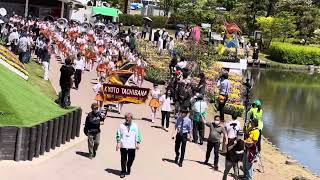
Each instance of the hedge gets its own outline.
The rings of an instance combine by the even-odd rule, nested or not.
[[[163,85],[168,81],[169,77],[169,73],[166,71],[162,69],[154,67],[147,67],[146,70],[146,74],[145,78],[146,80],[151,82],[154,83],[158,84]]]
[[[119,21],[124,24],[122,25],[129,26],[133,25],[138,26],[142,26],[143,22],[143,17],[145,16],[139,15],[121,14],[119,16]],[[166,24],[166,17],[160,16],[151,16],[153,17],[149,17],[153,20],[152,25],[153,28],[161,28],[174,29],[176,28],[175,25],[171,24]]]
[[[320,48],[316,47],[299,45],[296,45],[288,43],[276,42],[274,42],[270,45],[268,53],[269,54],[271,59],[277,62],[285,63],[290,64],[311,65],[316,65],[316,66],[320,65]]]

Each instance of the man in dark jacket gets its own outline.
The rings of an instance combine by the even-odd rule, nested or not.
[[[65,108],[69,105],[70,105],[69,99],[70,95],[70,90],[73,83],[71,78],[74,74],[75,73],[75,69],[71,66],[71,61],[70,59],[66,59],[65,61],[65,65],[63,65],[60,69],[61,74],[60,77],[60,81],[59,81],[61,89],[61,107]]]
[[[88,140],[89,158],[91,159],[96,156],[96,152],[98,148],[100,139],[100,134],[101,130],[100,129],[100,125],[104,123],[104,121],[105,117],[104,117],[100,114],[98,105],[97,103],[93,103],[91,106],[92,112],[91,112],[87,115],[84,129],[84,133],[88,136]]]

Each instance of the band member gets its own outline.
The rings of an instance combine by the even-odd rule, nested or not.
[[[93,88],[94,92],[96,93],[95,100],[96,100],[98,105],[99,105],[99,111],[102,111],[103,109],[104,98],[103,85],[105,81],[105,77],[101,77],[99,80],[98,84],[96,84]]]
[[[149,105],[151,108],[151,120],[153,124],[154,122],[154,121],[156,117],[156,113],[158,108],[159,108],[160,104],[159,97],[160,99],[161,92],[158,88],[158,85],[156,84],[153,85],[154,89],[151,91],[151,95],[152,99],[150,101]]]
[[[97,69],[97,76],[99,80],[101,78],[99,77],[106,76],[107,71],[108,67],[108,61],[106,61],[104,57],[103,58],[102,53],[99,53],[97,56],[97,63],[98,63],[97,67],[96,71]]]

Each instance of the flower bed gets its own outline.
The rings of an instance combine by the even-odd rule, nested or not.
[[[142,40],[138,40],[138,49],[139,51],[148,63],[147,71],[145,79],[153,83],[164,84],[169,78],[168,66],[170,62],[170,58],[169,54],[165,51],[160,55],[157,54],[156,49],[152,45],[152,44]],[[241,96],[242,92],[242,77],[236,74],[230,73],[229,75],[229,79],[231,82],[231,88],[228,100],[225,107],[225,114],[235,114],[240,117],[244,111],[244,107],[242,104]],[[217,98],[219,92],[218,88],[216,84],[220,76],[220,72],[222,71],[222,66],[218,63],[211,59],[211,60],[201,64],[202,69],[206,76],[206,91],[207,97],[211,102],[215,102]],[[178,42],[178,54],[190,57],[196,56],[198,55],[183,52],[188,48],[184,45]],[[198,78],[194,77],[192,83],[196,86],[200,80]],[[204,58],[196,58],[202,61]],[[213,59],[213,56],[208,56]]]

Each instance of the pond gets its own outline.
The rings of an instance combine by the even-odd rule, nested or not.
[[[264,113],[263,119],[264,123],[264,136],[270,139],[272,143],[279,147],[281,151],[289,155],[294,159],[298,160],[302,165],[306,166],[312,171],[320,175],[320,169],[319,165],[320,159],[320,85],[320,75],[312,75],[305,73],[290,72],[273,70],[260,70],[252,69],[251,72],[253,79],[254,88],[253,89],[254,96],[262,100]]]

